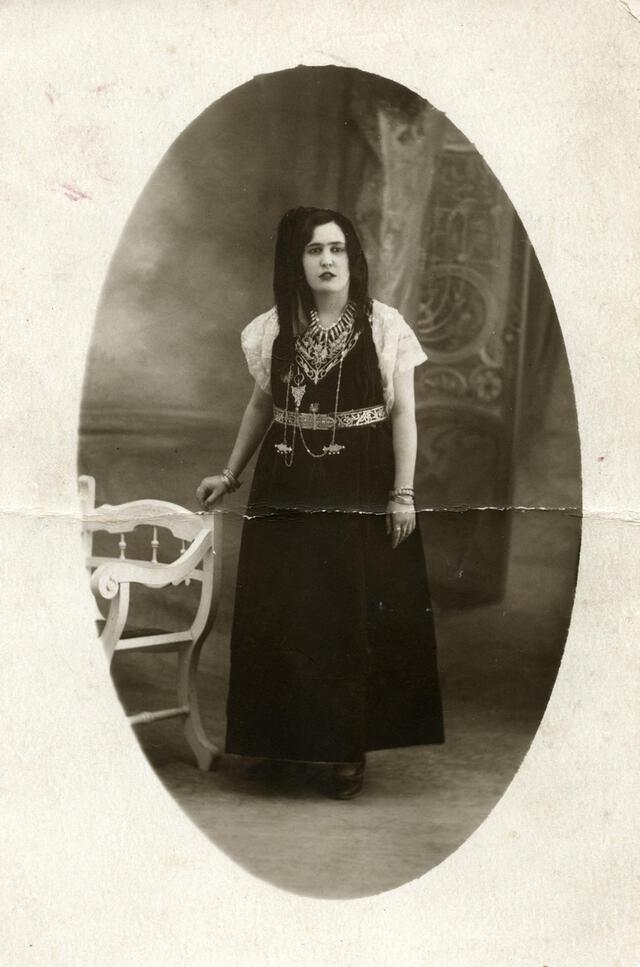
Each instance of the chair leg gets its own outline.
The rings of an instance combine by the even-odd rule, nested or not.
[[[203,642],[193,644],[179,654],[178,681],[178,698],[179,704],[189,707],[189,713],[185,719],[184,728],[185,736],[197,760],[198,768],[204,771],[209,771],[217,766],[221,753],[219,748],[208,739],[202,723],[196,686],[197,668],[200,652]]]

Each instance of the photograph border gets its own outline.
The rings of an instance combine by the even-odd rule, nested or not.
[[[256,963],[328,963],[627,965],[638,958],[638,922],[632,894],[637,777],[632,767],[638,727],[635,693],[638,481],[636,375],[633,365],[639,297],[635,271],[640,233],[637,92],[640,75],[639,23],[625,4],[595,2],[506,6],[499,2],[397,3],[385,9],[336,4],[298,16],[296,5],[189,1],[183,5],[51,3],[34,18],[24,3],[8,3],[3,10],[9,83],[1,95],[6,136],[3,151],[7,334],[3,412],[10,456],[2,470],[6,661],[3,838],[6,863],[4,906],[6,964]],[[300,64],[336,63],[386,75],[428,99],[474,142],[516,207],[542,265],[558,312],[574,381],[583,455],[583,543],[574,612],[562,666],[539,731],[515,779],[485,822],[456,853],[427,875],[386,894],[352,901],[320,901],[294,896],[251,877],[206,840],[165,792],[138,749],[96,648],[79,538],[75,478],[78,418],[85,360],[102,280],[126,218],[155,165],[182,129],[215,99],[255,75]]]

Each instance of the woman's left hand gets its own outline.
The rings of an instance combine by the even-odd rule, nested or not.
[[[392,537],[392,549],[394,549],[414,531],[416,522],[415,510],[412,506],[407,504],[389,500],[386,510],[386,533]]]

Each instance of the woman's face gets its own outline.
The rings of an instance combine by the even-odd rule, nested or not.
[[[305,247],[302,260],[306,279],[314,295],[325,293],[348,293],[350,275],[345,236],[340,227],[333,221],[316,227],[310,241]]]

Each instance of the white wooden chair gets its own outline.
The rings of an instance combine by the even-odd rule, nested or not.
[[[84,549],[94,595],[109,604],[105,620],[101,621],[100,639],[110,663],[117,651],[174,652],[178,654],[177,706],[128,716],[129,722],[135,725],[176,717],[183,719],[186,738],[194,753],[200,770],[209,770],[218,760],[221,752],[206,736],[201,720],[196,687],[197,667],[202,646],[213,625],[220,598],[222,528],[220,515],[200,515],[176,504],[159,500],[137,500],[119,505],[95,507],[95,479],[89,476],[81,476],[78,483],[82,512]],[[178,631],[162,631],[158,629],[137,629],[129,625],[130,587],[136,584],[157,590],[194,581],[200,582],[200,595],[195,615],[189,627]],[[127,558],[127,535],[142,525],[151,529],[150,560]],[[158,562],[159,533],[163,528],[181,543],[177,558],[169,563]],[[100,531],[120,536],[113,555],[94,555],[93,538]]]

